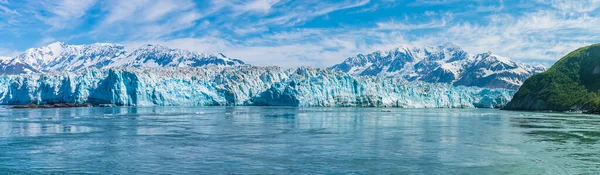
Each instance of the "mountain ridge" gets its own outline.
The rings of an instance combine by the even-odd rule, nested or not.
[[[458,46],[451,43],[447,43],[439,46],[433,46],[417,47],[411,48],[405,45],[386,51],[376,51],[369,54],[359,54],[356,56],[348,58],[341,63],[329,67],[329,69],[337,70],[355,75],[368,76],[401,77],[411,81],[418,80],[429,82],[438,82],[469,86],[474,86],[492,88],[502,88],[517,89],[530,76],[546,70],[544,66],[534,66],[513,62],[509,58],[500,56],[489,52],[472,55],[463,50]]]
[[[468,53],[458,46],[451,43],[447,43],[437,46],[410,47],[403,45],[388,51],[378,51],[347,58],[344,62],[327,68],[355,75],[366,76],[399,77],[412,81],[420,81],[479,87],[518,89],[525,79],[534,74],[545,71],[545,67],[533,66],[514,62],[507,58],[489,52],[473,55]],[[39,73],[61,71],[75,71],[90,68],[97,68],[101,69],[119,67],[197,67],[209,65],[226,66],[237,66],[247,64],[240,60],[229,58],[222,53],[212,54],[199,53],[181,49],[171,48],[158,44],[149,44],[134,48],[127,48],[123,45],[114,43],[98,43],[83,45],[70,45],[63,42],[56,42],[39,48],[30,48],[13,58],[0,58],[0,74],[18,74]]]
[[[152,45],[150,44],[136,48],[128,52],[124,45],[112,43],[98,43],[83,45],[69,45],[62,42],[56,42],[42,47],[28,49],[22,53],[10,59],[3,58],[0,63],[0,74],[20,74],[41,72],[62,71],[74,71],[89,68],[133,67],[191,67],[209,65],[232,66],[246,64],[240,60],[229,58],[220,53],[218,54],[205,54],[179,49],[170,48],[160,45]]]

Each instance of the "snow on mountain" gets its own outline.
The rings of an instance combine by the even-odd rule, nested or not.
[[[486,53],[475,55],[476,62],[465,69],[465,72],[461,78],[454,82],[455,85],[490,87],[517,89],[523,84],[526,79],[535,74],[545,71],[547,69],[542,66],[532,66],[513,62],[508,58],[496,55],[490,52]]]
[[[34,73],[38,71],[29,65],[19,60],[11,58],[12,57],[0,57],[0,74],[19,74]]]
[[[27,50],[23,53],[11,59],[4,59],[0,65],[3,70],[0,74],[19,74],[35,72],[69,71],[73,71],[90,68],[133,67],[192,67],[210,65],[233,66],[245,64],[241,61],[236,59],[227,58],[222,54],[211,55],[192,52],[180,49],[174,49],[159,45],[147,45],[136,49],[130,53],[127,52],[124,46],[118,44],[104,43],[99,43],[87,45],[70,45],[60,42],[56,42],[40,48],[32,48]]]
[[[468,53],[457,46],[452,44],[445,44],[440,46],[432,47],[409,48],[408,46],[404,46],[388,51],[378,51],[366,55],[362,54],[348,58],[343,62],[328,68],[356,75],[368,76],[401,77],[411,81],[418,80],[428,82],[439,82],[460,85],[493,88],[502,88],[517,89],[526,79],[532,75],[547,70],[542,66],[532,66],[513,62],[508,58],[496,55],[490,52],[474,55]]]
[[[392,78],[365,76],[353,76],[346,73],[324,69],[315,69],[306,67],[287,69],[276,67],[257,67],[245,65],[235,67],[213,66],[177,68],[169,67],[159,69],[145,68],[129,68],[89,69],[70,72],[35,73],[29,74],[0,76],[0,104],[23,104],[78,103],[109,104],[139,106],[148,106],[161,105],[165,106],[256,105],[289,106],[358,106],[424,108],[481,107],[493,107],[507,103],[513,94],[512,90],[457,86],[441,83],[410,82],[400,78]]]
[[[30,66],[38,72],[63,71],[73,71],[81,69],[95,67],[100,68],[111,63],[113,59],[117,59],[126,55],[123,45],[101,43],[86,45],[69,45],[59,42],[57,42],[40,48],[32,48],[17,56],[14,59]]]
[[[125,58],[116,61],[108,67],[119,67],[123,66],[128,67],[195,67],[209,65],[219,65],[232,66],[245,64],[242,61],[228,58],[221,53],[214,55],[196,53],[185,50],[169,48],[161,45],[146,45],[133,51]]]

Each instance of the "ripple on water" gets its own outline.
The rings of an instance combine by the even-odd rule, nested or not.
[[[71,124],[49,123],[25,122],[10,123],[0,122],[0,131],[4,131],[0,133],[0,137],[13,137],[17,136],[26,137],[31,137],[51,135],[56,134],[56,135],[63,134],[75,134],[88,133],[102,130],[100,128],[78,125]]]
[[[55,174],[74,173],[113,174],[229,174],[245,173],[266,174],[345,174],[349,173],[370,174],[596,174],[600,171],[600,117],[576,114],[557,114],[474,109],[316,108],[259,107],[155,107],[151,108],[113,108],[0,110],[0,173],[19,174]]]

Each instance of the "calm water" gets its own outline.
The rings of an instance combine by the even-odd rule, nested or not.
[[[600,174],[600,117],[580,114],[555,114],[503,111],[487,109],[392,109],[370,108],[294,108],[272,107],[159,107],[155,108],[81,108],[59,109],[0,109],[0,174],[61,173],[128,174],[135,173],[214,174],[248,173],[269,174],[347,173],[368,174],[381,173],[392,174],[506,174]]]

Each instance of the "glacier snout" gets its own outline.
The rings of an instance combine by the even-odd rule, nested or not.
[[[509,101],[514,91],[510,90],[459,86],[437,83],[409,82],[396,78],[370,77],[356,77],[346,73],[331,70],[307,68],[284,69],[276,67],[263,67],[245,66],[231,67],[207,66],[209,67],[169,68],[153,68],[89,69],[73,72],[48,73],[0,76],[0,104],[14,105],[19,104],[84,103],[101,104],[111,104],[127,106],[222,106],[245,105],[332,107],[340,106],[430,108],[492,107],[505,104]]]

